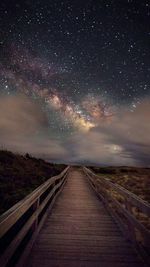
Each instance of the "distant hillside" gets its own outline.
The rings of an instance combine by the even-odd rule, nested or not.
[[[41,159],[34,158],[28,154],[24,155],[24,156],[7,151],[0,150],[0,214],[8,209],[31,192],[37,187],[49,178],[60,173],[66,166],[65,165],[51,164]]]
[[[93,171],[101,177],[104,177],[109,179],[114,183],[116,183],[120,185],[128,190],[132,192],[144,200],[148,202],[150,202],[150,168],[132,167],[123,166],[121,167],[90,167],[92,171]]]

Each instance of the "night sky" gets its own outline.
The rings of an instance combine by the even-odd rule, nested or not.
[[[5,0],[0,2],[0,143],[2,147],[21,152],[27,152],[47,159],[51,161],[90,164],[115,165],[150,165],[149,159],[150,147],[150,59],[150,1],[131,0],[81,1],[48,1],[41,0],[9,1]]]

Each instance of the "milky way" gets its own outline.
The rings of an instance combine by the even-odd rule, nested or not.
[[[61,116],[66,119],[75,127],[83,131],[87,131],[97,126],[101,121],[106,122],[113,116],[111,109],[111,107],[106,105],[104,100],[91,94],[86,96],[80,100],[77,105],[71,98],[65,96],[65,94],[60,92],[59,88],[56,88],[54,84],[54,80],[59,78],[61,74],[66,72],[60,67],[53,66],[48,62],[45,61],[41,58],[31,55],[28,50],[22,49],[17,50],[13,44],[10,50],[10,62],[9,67],[1,65],[0,72],[1,76],[5,81],[5,88],[7,92],[12,93],[8,88],[13,88],[15,92],[22,93],[32,98],[39,98],[48,106],[53,108],[57,111],[59,111]]]

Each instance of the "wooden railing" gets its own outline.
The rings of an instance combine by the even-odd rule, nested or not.
[[[59,193],[64,185],[69,167],[67,167],[61,174],[51,178],[44,183],[35,190],[25,198],[19,202],[11,208],[0,217],[0,247],[1,251],[0,264],[1,267],[18,266],[23,266],[24,259],[26,258],[41,227],[51,207],[54,202],[56,197]]]
[[[109,179],[101,177],[93,173],[92,171],[85,167],[83,169],[90,183],[97,194],[102,200],[113,216],[116,220],[119,225],[125,236],[133,242],[135,246],[141,253],[148,262],[150,261],[149,257],[150,253],[150,205],[135,195],[124,188],[116,184],[112,183]]]

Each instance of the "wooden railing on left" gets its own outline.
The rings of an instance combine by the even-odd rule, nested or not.
[[[0,266],[2,267],[23,266],[24,259],[26,258],[34,242],[36,237],[44,222],[56,198],[62,189],[64,184],[65,184],[69,167],[67,167],[62,173],[56,176],[50,178],[44,183],[36,189],[30,194],[7,211],[0,217]]]

